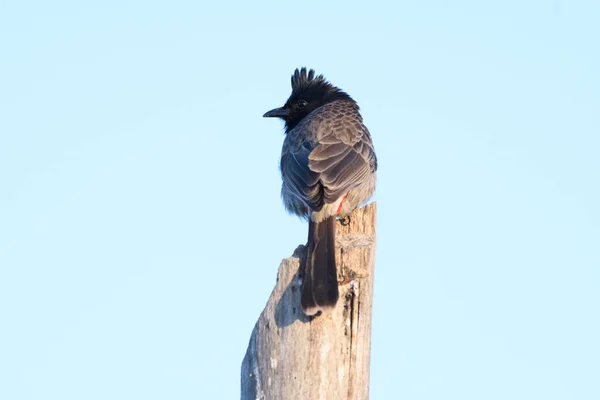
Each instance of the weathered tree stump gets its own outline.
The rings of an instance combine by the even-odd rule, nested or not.
[[[369,399],[369,383],[370,345],[374,263],[376,205],[373,203],[353,212],[349,226],[337,224],[336,239],[336,253],[340,298],[333,312],[310,317],[304,315],[300,306],[300,293],[302,274],[299,267],[306,248],[300,245],[291,257],[283,260],[279,268],[276,285],[252,332],[248,348],[241,367],[241,399],[290,400],[302,399],[317,400]]]

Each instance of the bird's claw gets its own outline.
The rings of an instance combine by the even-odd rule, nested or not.
[[[349,215],[339,219],[339,223],[340,222],[342,226],[346,226],[350,224],[351,220],[350,216]]]

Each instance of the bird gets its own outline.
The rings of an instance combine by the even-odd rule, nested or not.
[[[368,201],[375,192],[377,160],[370,132],[364,124],[357,102],[346,92],[330,83],[323,75],[317,75],[313,69],[303,67],[295,70],[291,78],[292,93],[283,106],[266,112],[262,117],[282,119],[285,123],[285,135],[281,151],[280,168],[282,181],[281,194],[286,211],[308,220],[308,238],[300,298],[302,311],[309,316],[333,310],[339,298],[335,252],[336,219],[348,222],[352,211]]]

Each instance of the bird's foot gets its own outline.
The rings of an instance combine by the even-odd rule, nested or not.
[[[339,223],[340,222],[342,226],[346,226],[350,224],[351,220],[350,216],[349,215],[339,219]]]

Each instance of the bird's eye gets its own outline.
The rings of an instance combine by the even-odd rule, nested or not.
[[[303,109],[304,108],[307,106],[307,102],[304,100],[300,100],[299,102],[298,100],[297,106],[299,109]]]

